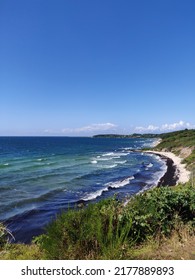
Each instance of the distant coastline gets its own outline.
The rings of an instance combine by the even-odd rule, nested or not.
[[[147,134],[149,133],[145,134],[141,134],[135,133],[133,134],[129,134],[125,135],[121,134],[102,134],[94,135],[93,138],[159,138],[159,134],[149,134],[151,133]]]

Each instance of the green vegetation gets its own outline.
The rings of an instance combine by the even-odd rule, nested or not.
[[[180,147],[193,147],[194,149],[195,143],[195,130],[181,130],[183,131],[178,131],[164,134],[160,134],[159,137],[163,140],[158,146],[159,149],[162,148],[172,149]]]
[[[180,225],[188,224],[193,232],[195,224],[195,189],[189,185],[184,188],[181,185],[176,188],[157,188],[139,195],[132,199],[126,207],[114,199],[100,202],[78,211],[71,210],[67,213],[63,214],[50,225],[47,230],[47,234],[38,238],[38,242],[45,253],[45,258],[50,259],[123,259],[130,255],[132,248],[154,238],[161,238],[170,236],[173,231]]]
[[[185,129],[185,130],[168,133],[164,134],[160,134],[159,136],[162,140],[162,141],[155,149],[161,150],[164,149],[168,151],[171,151],[178,155],[180,155],[184,158],[183,163],[184,163],[188,164],[186,165],[192,168],[195,162],[195,130],[189,130]]]
[[[152,133],[142,134],[137,133],[125,135],[117,134],[102,134],[92,136],[95,138],[101,137],[104,138],[162,138],[164,141],[165,147],[166,145],[166,141],[167,143],[173,141],[175,142],[171,143],[176,146],[180,145],[189,146],[194,146],[195,136],[195,130],[193,129],[187,130],[189,129],[184,129],[186,130],[182,130],[166,133],[156,134]]]
[[[135,133],[133,134],[124,135],[118,134],[103,134],[95,135],[92,137],[97,138],[158,138],[159,136],[159,134],[141,134]]]
[[[121,204],[114,199],[108,199],[110,200],[102,201],[96,204],[92,204],[85,208],[78,210],[70,210],[66,213],[64,213],[59,217],[48,227],[46,235],[40,236],[37,240],[44,252],[47,259],[85,259],[110,258],[112,254],[118,259],[123,252],[119,249],[127,242],[127,236],[130,229],[131,223],[124,224],[122,220],[123,218],[121,214],[122,209]]]

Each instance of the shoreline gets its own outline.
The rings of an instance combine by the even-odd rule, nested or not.
[[[180,183],[182,183],[183,184],[188,182],[190,178],[190,171],[189,171],[185,168],[185,164],[182,164],[181,161],[183,160],[171,152],[164,152],[149,150],[147,151],[143,151],[146,153],[154,154],[158,156],[164,161],[166,162],[167,168],[166,172],[165,173],[160,179],[157,186],[159,187],[162,186],[174,186]]]

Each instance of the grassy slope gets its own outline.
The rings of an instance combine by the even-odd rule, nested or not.
[[[187,164],[188,167],[192,166],[195,162],[195,130],[181,130],[183,131],[178,131],[159,135],[162,140],[162,142],[155,148],[160,150],[164,149],[168,151],[172,151],[174,153],[178,155],[181,155],[184,148],[186,148],[190,151],[190,155],[184,156],[183,154],[184,159],[183,162]]]

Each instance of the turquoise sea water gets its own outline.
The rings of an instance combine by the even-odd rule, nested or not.
[[[88,203],[93,202],[116,195],[120,199],[124,199],[127,197],[150,188],[156,184],[165,172],[166,166],[164,162],[157,156],[134,151],[143,147],[151,147],[154,143],[155,139],[129,139],[62,137],[0,137],[0,221],[4,222],[12,232],[17,241],[29,242],[33,236],[42,232],[46,224],[60,212],[81,203]]]

